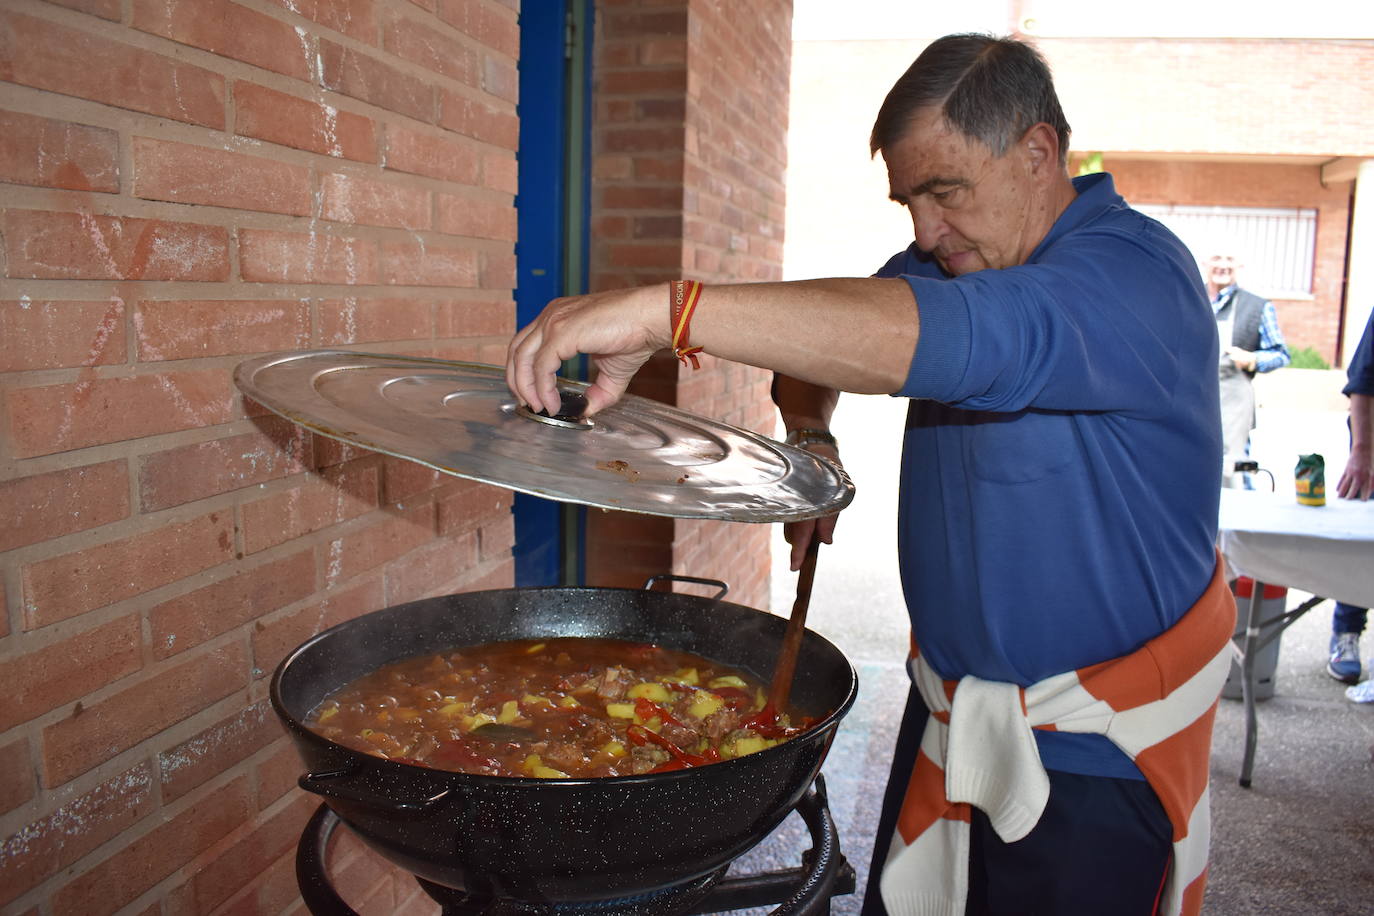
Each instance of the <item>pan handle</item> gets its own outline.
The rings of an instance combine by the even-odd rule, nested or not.
[[[661,581],[678,581],[718,587],[720,591],[708,600],[719,600],[727,594],[729,587],[725,582],[715,579],[669,574],[660,574],[649,577],[643,586],[643,590],[651,590],[655,584]]]
[[[298,783],[301,788],[323,797],[353,803],[402,815],[417,816],[424,814],[447,797],[451,790],[446,788],[429,797],[411,800],[391,799],[353,785],[351,780],[352,772],[347,770],[319,773],[306,773],[299,777]]]

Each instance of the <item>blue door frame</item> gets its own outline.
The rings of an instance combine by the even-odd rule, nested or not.
[[[589,128],[591,0],[526,0],[520,13],[519,114],[520,122],[518,212],[516,311],[518,327],[530,322],[552,298],[586,291],[590,132]],[[517,493],[515,497],[515,582],[516,586],[582,585],[584,508]],[[565,376],[585,378],[584,362],[565,365]]]

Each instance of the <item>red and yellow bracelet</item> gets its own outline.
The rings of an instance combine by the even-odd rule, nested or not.
[[[689,360],[693,369],[700,369],[700,364],[696,354],[702,352],[703,348],[699,346],[691,346],[689,342],[690,320],[699,301],[703,284],[697,281],[679,280],[670,282],[670,307],[672,334],[671,348],[674,354],[685,366]]]

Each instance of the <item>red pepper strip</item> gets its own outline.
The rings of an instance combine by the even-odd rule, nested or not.
[[[741,727],[752,730],[763,737],[777,739],[791,737],[801,733],[803,729],[797,728],[789,728],[779,725],[777,713],[770,704],[766,704],[756,715],[745,720],[741,723]]]
[[[670,723],[682,727],[687,727],[662,706],[651,701],[644,697],[637,697],[635,703],[635,711],[639,718],[646,722],[654,718],[658,718],[665,723]]]
[[[637,724],[631,724],[627,731],[627,736],[631,742],[639,746],[651,742],[666,750],[676,761],[686,767],[698,766],[710,762],[709,758],[698,755],[688,754],[667,739]]]
[[[710,691],[723,698],[729,708],[737,710],[744,706],[752,705],[753,697],[746,691],[740,688],[728,687],[712,688]]]

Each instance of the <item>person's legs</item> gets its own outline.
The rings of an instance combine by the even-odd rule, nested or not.
[[[981,810],[973,810],[967,916],[1077,916],[1100,913],[1116,916],[1154,916],[1172,854],[1172,827],[1157,797],[1146,781],[1085,776],[1050,770],[1050,801],[1032,833],[1013,843],[1002,842]]]
[[[1338,601],[1333,613],[1331,638],[1327,671],[1330,676],[1345,683],[1354,684],[1360,680],[1361,668],[1359,641],[1367,621],[1367,609]]]

